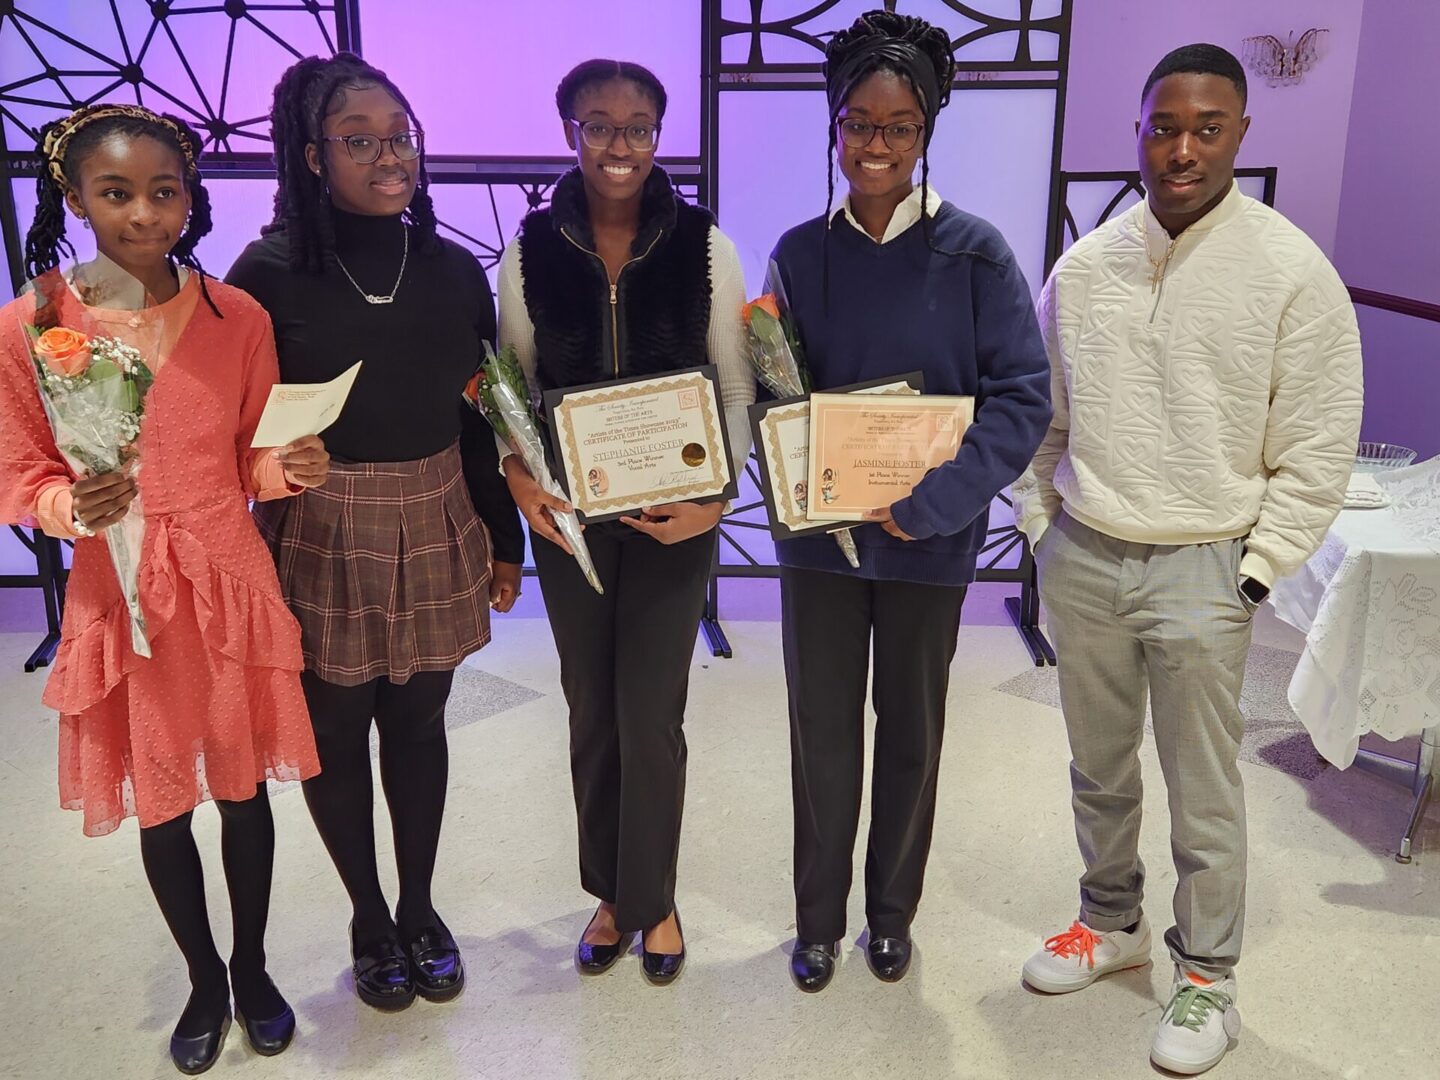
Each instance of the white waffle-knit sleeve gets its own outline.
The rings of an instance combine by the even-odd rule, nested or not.
[[[1026,534],[1033,549],[1044,532],[1057,518],[1062,508],[1062,499],[1054,484],[1055,468],[1068,449],[1070,417],[1069,412],[1069,395],[1058,327],[1058,281],[1053,272],[1043,289],[1037,309],[1038,319],[1050,364],[1052,417],[1049,427],[1028,468],[1012,486],[1012,500],[1017,527]]]
[[[747,298],[742,268],[735,245],[719,228],[711,226],[709,241],[711,292],[711,307],[707,339],[708,357],[718,370],[720,389],[735,472],[738,476],[744,472],[750,450],[751,438],[748,408],[755,400],[755,383],[747,356],[747,348],[741,311]]]
[[[498,348],[513,347],[532,392],[535,385],[536,354],[534,326],[529,315],[524,295],[520,242],[517,237],[504,249],[498,270]],[[503,472],[503,460],[514,452],[497,436],[496,440]]]
[[[1315,269],[1284,315],[1275,352],[1264,441],[1264,464],[1269,477],[1255,526],[1249,535],[1239,573],[1272,588],[1278,579],[1294,572],[1319,548],[1342,506],[1356,451],[1363,407],[1363,364],[1356,315],[1343,281],[1327,260],[1317,254]]]

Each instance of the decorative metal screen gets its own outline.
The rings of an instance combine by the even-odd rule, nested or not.
[[[1051,219],[1051,234],[1047,249],[1046,274],[1069,246],[1081,237],[1124,211],[1145,197],[1143,182],[1139,171],[1117,171],[1113,172],[1059,172],[1057,182],[1059,214]],[[1242,192],[1272,207],[1274,203],[1278,171],[1276,167],[1236,169],[1235,177]]]
[[[301,56],[350,49],[364,54],[365,0],[92,0],[83,11],[48,0],[0,0],[0,220],[12,282],[20,281],[21,243],[39,163],[32,149],[39,125],[77,105],[106,99],[132,100],[186,117],[207,137],[206,172],[216,204],[217,231],[201,250],[220,270],[264,221],[271,178],[267,117],[271,87],[285,67]],[[1056,231],[1058,179],[1072,0],[889,0],[885,6],[926,18],[950,33],[959,61],[955,131],[969,136],[986,112],[1009,109],[992,125],[999,150],[1023,154],[1031,188],[1021,192],[978,171],[956,151],[936,150],[931,175],[951,199],[994,219],[984,203],[1006,196],[1013,222],[1000,221],[1035,287]],[[460,104],[475,111],[476,154],[426,154],[444,233],[471,248],[491,272],[525,211],[545,203],[554,182],[572,163],[566,156],[505,155],[504,102],[464,101],[470,67],[506,63],[507,42],[484,37],[488,4],[426,1],[397,22],[395,10],[376,7],[375,51],[402,87],[424,78],[452,80]],[[745,207],[758,203],[728,184],[721,128],[724,109],[744,95],[806,92],[821,101],[820,61],[827,37],[881,0],[698,0],[699,116],[678,121],[699,124],[699,154],[661,158],[683,194],[724,214],[723,225],[750,255],[752,286],[760,284],[753,265],[778,235],[769,222],[756,221],[747,236]],[[1002,499],[997,501],[980,571],[981,580],[1017,581],[1024,593],[1012,610],[1037,658],[1041,658],[1029,555]],[[772,551],[751,465],[741,499],[722,523],[719,577],[775,575]],[[643,18],[641,0],[554,0],[567,19],[546,20],[544,3],[533,4],[533,23],[566,66],[590,52],[585,41],[566,41],[558,27],[581,18],[609,28],[628,5]],[[440,59],[398,47],[399,31],[444,20],[487,43],[486,55],[471,56],[433,32],[413,31]],[[727,654],[713,584],[705,628],[716,651]],[[821,210],[801,198],[787,227]],[[791,133],[777,130],[771,154],[788,154]],[[451,117],[447,131],[468,131],[468,117]],[[516,13],[492,10],[490,18],[516,21]],[[813,136],[813,111],[804,121]],[[728,151],[739,173],[738,151]]]

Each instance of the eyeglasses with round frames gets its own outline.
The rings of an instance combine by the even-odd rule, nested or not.
[[[837,120],[840,137],[844,144],[853,149],[863,149],[871,143],[877,130],[881,133],[882,140],[889,149],[903,153],[913,148],[918,140],[923,129],[923,124],[912,122],[899,122],[881,126],[859,118],[848,117]]]
[[[324,137],[323,141],[343,143],[351,160],[358,164],[370,164],[378,161],[387,145],[396,158],[403,161],[415,160],[421,153],[423,142],[423,134],[416,130],[406,130],[387,137],[362,133],[333,137]]]

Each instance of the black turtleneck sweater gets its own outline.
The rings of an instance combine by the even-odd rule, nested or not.
[[[359,360],[365,362],[339,419],[322,436],[330,453],[342,461],[361,462],[414,460],[438,453],[459,439],[467,484],[477,511],[491,531],[497,561],[521,562],[524,540],[517,512],[498,471],[494,440],[486,422],[462,404],[460,393],[483,357],[482,340],[495,341],[496,321],[493,293],[475,257],[458,244],[442,239],[437,253],[420,253],[412,231],[404,274],[396,288],[405,243],[401,218],[352,215],[336,210],[336,249],[319,275],[291,269],[288,238],[283,228],[250,243],[226,275],[227,282],[250,293],[265,308],[273,322],[282,382],[315,383],[333,379]],[[371,305],[359,290],[377,295],[396,294],[392,304]],[[349,281],[337,258],[361,288]]]

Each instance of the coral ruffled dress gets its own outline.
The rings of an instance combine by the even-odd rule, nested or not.
[[[269,318],[249,295],[211,279],[206,283],[223,320],[198,295],[199,276],[191,275],[173,300],[134,312],[87,308],[65,288],[58,299],[59,326],[115,335],[138,345],[156,371],[141,429],[139,482],[145,525],[139,589],[154,657],[147,660],[132,652],[127,612],[103,537],[76,540],[59,650],[42,700],[60,713],[59,782],[62,806],[82,810],[87,835],[109,833],[131,814],[146,828],[182,815],[206,799],[248,800],[265,779],[304,779],[320,771],[299,677],[303,664],[298,625],[284,603],[271,557],[252,522],[246,501],[291,493],[249,444],[278,370]],[[27,295],[0,310],[0,521],[56,526],[46,508],[61,500],[67,507],[71,475],[57,450],[39,398],[23,325],[33,322],[34,296]],[[157,345],[152,356],[142,343],[148,329]]]

